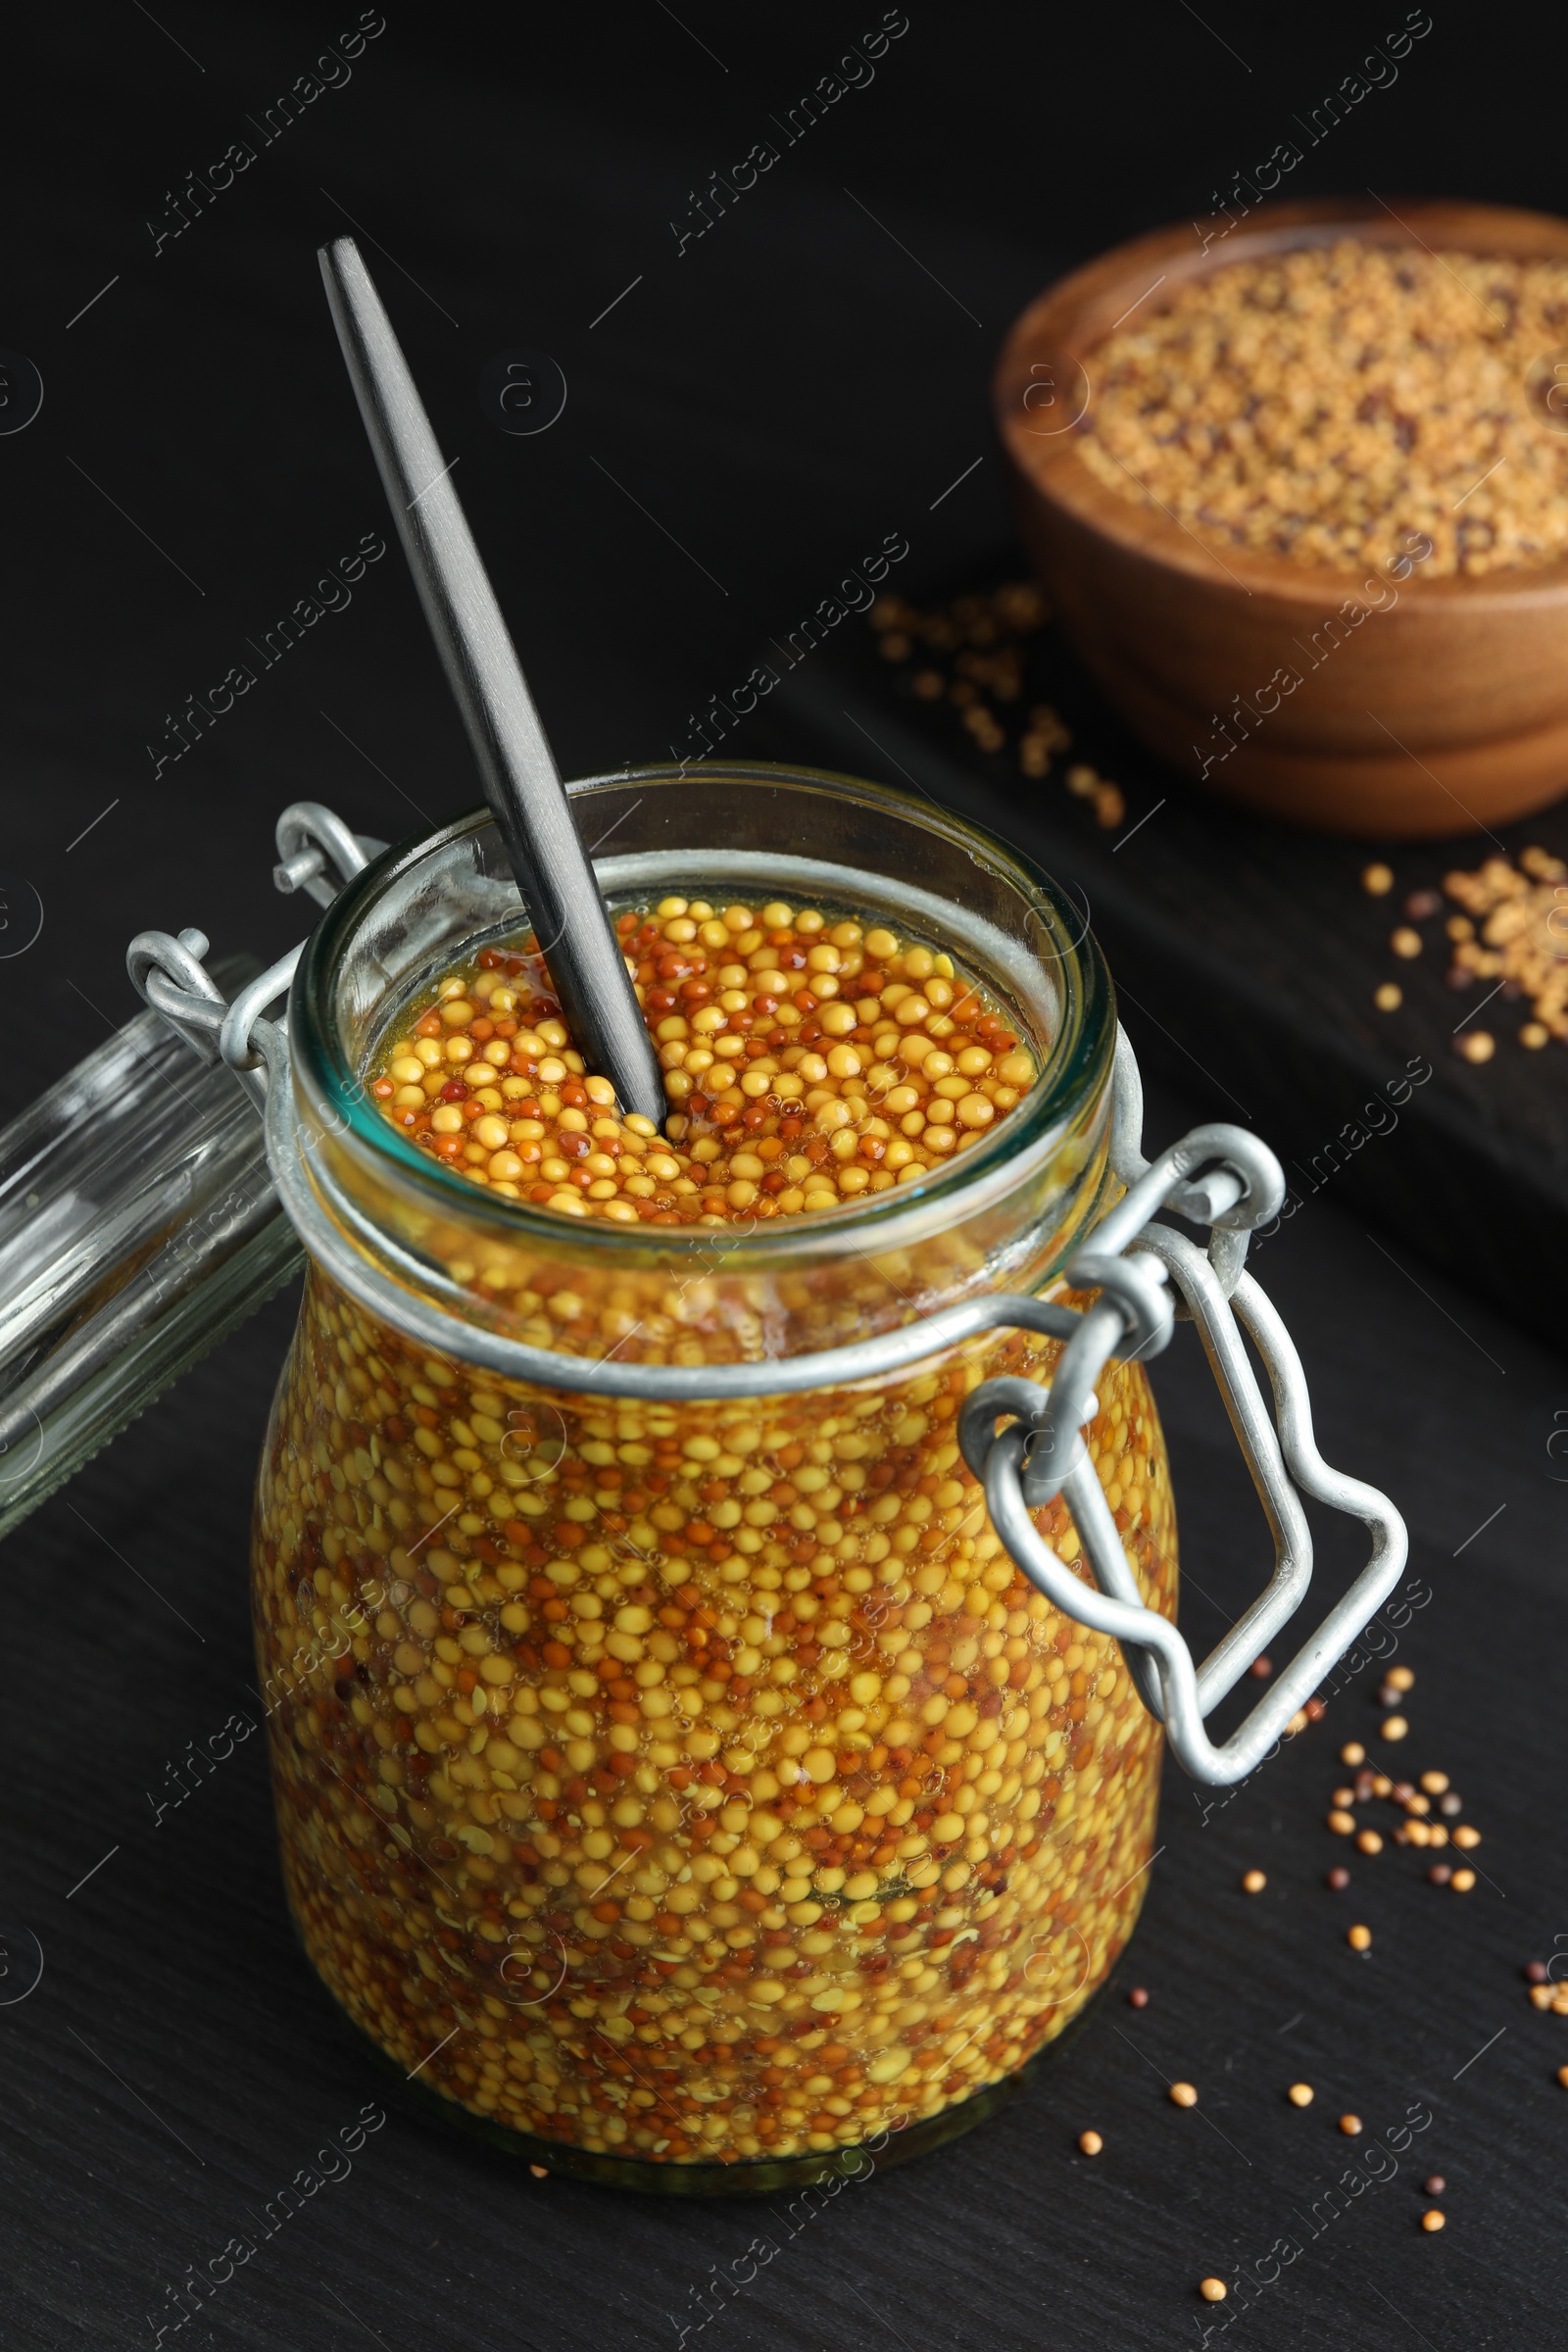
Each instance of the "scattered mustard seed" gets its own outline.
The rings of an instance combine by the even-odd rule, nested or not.
[[[1383,1839],[1379,1833],[1370,1829],[1364,1829],[1357,1836],[1355,1840],[1358,1850],[1369,1855],[1382,1851]]]
[[[1177,2082],[1170,2084],[1168,2095],[1172,2102],[1184,2108],[1194,2107],[1198,2102],[1198,2091],[1192,2084],[1185,2082]]]
[[[1130,2006],[1140,2010],[1149,2005],[1150,1995],[1145,1987],[1135,1986],[1129,1992],[1127,1997]]]
[[[1348,1767],[1353,1768],[1364,1764],[1366,1752],[1364,1747],[1360,1742],[1352,1741],[1346,1744],[1340,1751],[1340,1761]]]
[[[1475,1871],[1466,1867],[1453,1871],[1449,1883],[1454,1891],[1464,1893],[1473,1889],[1477,1882],[1477,1875]]]
[[[1392,1741],[1402,1740],[1407,1735],[1409,1728],[1407,1720],[1401,1715],[1396,1714],[1386,1719],[1380,1728],[1382,1738]]]
[[[1261,1892],[1267,1885],[1266,1875],[1260,1870],[1252,1869],[1245,1874],[1241,1883],[1244,1891],[1250,1895]]]
[[[1421,955],[1424,943],[1419,932],[1408,926],[1399,926],[1391,935],[1390,945],[1395,954],[1404,959],[1413,959]]]
[[[1395,878],[1393,870],[1387,863],[1375,861],[1362,868],[1361,879],[1362,889],[1370,896],[1379,897],[1386,896],[1393,889]]]
[[[1434,2198],[1442,2197],[1446,2192],[1446,2183],[1443,2176],[1434,2173],[1423,2184],[1423,2193]]]
[[[1400,1692],[1408,1691],[1414,1686],[1415,1678],[1413,1670],[1407,1666],[1394,1666],[1389,1670],[1384,1679],[1387,1687]]]
[[[1392,1012],[1397,1009],[1403,1002],[1402,991],[1396,983],[1387,982],[1380,985],[1375,992],[1374,1001],[1377,1009],[1386,1012]]]
[[[1442,2231],[1446,2225],[1446,2216],[1440,2209],[1432,2208],[1424,2212],[1421,2218],[1421,2228],[1428,2232]]]
[[[1348,2136],[1359,2135],[1363,2129],[1362,2119],[1352,2113],[1346,2113],[1339,2118],[1339,2128],[1342,2133]]]
[[[1358,1924],[1351,1927],[1347,1933],[1347,1939],[1352,1949],[1358,1952],[1366,1952],[1372,1945],[1372,1935],[1370,1929],[1364,1925]]]
[[[1292,2104],[1298,2108],[1305,2108],[1311,2104],[1315,2094],[1312,2086],[1304,2082],[1297,2082],[1288,2087],[1287,2097]]]
[[[1212,2302],[1217,2302],[1225,2300],[1228,2292],[1225,2281],[1215,2277],[1207,2277],[1200,2281],[1199,2292],[1203,2299]]]
[[[1094,2130],[1086,2130],[1079,2136],[1077,2144],[1081,2152],[1088,2157],[1093,2157],[1102,2152],[1103,2144],[1102,2135]]]

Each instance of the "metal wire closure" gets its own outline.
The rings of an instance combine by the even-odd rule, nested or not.
[[[1248,1131],[1226,1124],[1201,1125],[1150,1162],[1142,1155],[1143,1091],[1130,1042],[1119,1031],[1111,1090],[1110,1167],[1126,1188],[1062,1271],[1066,1285],[1100,1295],[1085,1312],[1034,1296],[999,1294],[947,1307],[874,1339],[783,1359],[690,1367],[569,1358],[457,1319],[426,1297],[432,1270],[367,1221],[322,1166],[307,1171],[312,1146],[294,1112],[285,1023],[264,1015],[289,989],[303,947],[293,950],[227,1004],[203,967],[204,937],[140,933],[128,952],[131,977],[148,1001],[211,1061],[220,1054],[264,1107],[268,1159],[283,1204],[313,1259],[361,1305],[426,1348],[533,1386],[662,1402],[798,1394],[886,1378],[988,1330],[1025,1329],[1064,1343],[1049,1386],[1017,1375],[985,1381],[966,1400],[957,1427],[963,1457],[983,1486],[992,1523],[1022,1573],[1067,1616],[1120,1642],[1138,1688],[1190,1776],[1218,1787],[1246,1778],[1393,1590],[1407,1557],[1404,1521],[1381,1492],[1327,1465],[1316,1448],[1304,1371],[1280,1316],[1244,1266],[1250,1233],[1277,1213],[1286,1190],[1278,1159]],[[1195,1320],[1268,1522],[1276,1556],[1269,1585],[1200,1666],[1175,1627],[1145,1602],[1081,1431],[1099,1410],[1094,1387],[1108,1363],[1152,1357],[1168,1344],[1177,1315]],[[1367,1565],[1231,1737],[1216,1747],[1204,1721],[1301,1604],[1312,1575],[1312,1544],[1302,1497],[1363,1520],[1372,1538]],[[377,851],[317,803],[290,808],[278,824],[279,888],[305,888],[323,904]],[[1068,1503],[1094,1584],[1057,1556],[1030,1515],[1060,1494]],[[1207,1251],[1155,1217],[1165,1208],[1208,1230]],[[1274,1388],[1271,1415],[1246,1353],[1250,1337]]]

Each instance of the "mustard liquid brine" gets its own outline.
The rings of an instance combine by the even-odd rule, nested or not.
[[[975,1286],[1035,1288],[1103,1193],[1103,1118],[1070,1118],[1033,1182],[1034,1229],[1006,1205],[890,1253],[867,1246],[748,1287],[723,1253],[788,1228],[795,1248],[989,1150],[994,1166],[1053,1050],[927,920],[901,930],[879,903],[740,899],[728,884],[623,904],[617,925],[666,1074],[667,1131],[625,1118],[573,1052],[532,941],[501,937],[429,965],[361,1060],[368,1116],[440,1175],[444,1205],[418,1217],[419,1249],[478,1318],[562,1354],[560,1387],[520,1384],[406,1339],[314,1269],[267,1442],[256,1527],[256,1619],[288,1894],[309,1957],[351,2020],[406,2073],[534,2159],[652,2187],[767,2186],[815,2172],[890,2128],[922,2144],[963,2126],[1092,1996],[1131,1933],[1152,1845],[1160,1741],[1114,1644],[1061,1617],[1011,1564],[958,1451],[956,1416],[967,1392],[1003,1371],[1048,1380],[1057,1344],[1023,1333],[985,1334],[893,1378],[772,1397],[654,1404],[572,1388],[573,1357],[704,1366],[836,1345],[906,1318],[899,1283],[923,1306]],[[1163,1442],[1143,1370],[1108,1369],[1087,1441],[1147,1599],[1175,1613],[1175,1536]],[[676,1227],[712,1248],[682,1276],[656,1255]],[[1069,1561],[1078,1540],[1059,1498],[1037,1520]]]

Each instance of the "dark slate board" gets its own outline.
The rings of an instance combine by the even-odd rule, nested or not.
[[[1396,960],[1388,943],[1408,892],[1439,888],[1445,872],[1534,844],[1568,857],[1568,804],[1501,831],[1420,845],[1330,840],[1257,820],[1201,792],[1140,747],[1053,625],[1025,642],[1024,691],[1015,705],[996,705],[1011,739],[1032,703],[1053,703],[1075,738],[1043,780],[1022,776],[1015,748],[980,753],[952,703],[918,700],[909,682],[920,662],[894,666],[880,657],[872,629],[856,619],[786,673],[743,739],[748,757],[760,747],[916,788],[988,825],[1031,855],[1084,905],[1116,979],[1125,1022],[1144,1067],[1203,1101],[1210,1114],[1252,1126],[1281,1154],[1299,1213],[1327,1189],[1549,1337],[1560,1334],[1568,1307],[1568,1046],[1527,1051],[1515,1042],[1530,1005],[1498,996],[1479,1017],[1498,1040],[1494,1060],[1473,1067],[1454,1052],[1455,1025],[1473,1015],[1492,983],[1452,990],[1441,916],[1423,921],[1423,956]],[[1022,553],[1008,550],[923,594],[902,580],[899,589],[923,608],[1027,575]],[[1108,832],[1062,783],[1065,766],[1083,760],[1122,786],[1126,823]],[[1395,891],[1375,900],[1359,886],[1362,867],[1380,858],[1396,871]],[[1398,1011],[1377,1012],[1373,990],[1394,978],[1405,993]]]

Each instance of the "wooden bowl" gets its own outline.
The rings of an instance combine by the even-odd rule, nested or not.
[[[1481,574],[1384,580],[1371,564],[1363,576],[1200,541],[1164,512],[1107,488],[1083,461],[1076,427],[1094,394],[1084,360],[1162,274],[1166,289],[1217,266],[1353,235],[1373,242],[1513,256],[1568,257],[1568,220],[1505,207],[1397,201],[1395,216],[1371,200],[1334,199],[1258,209],[1203,253],[1191,224],[1158,231],[1119,247],[1060,280],[1023,313],[1003,348],[994,386],[1000,429],[1013,467],[1024,535],[1040,576],[1076,649],[1139,735],[1185,775],[1253,809],[1312,829],[1381,837],[1432,838],[1499,823],[1546,806],[1568,789],[1568,563]],[[1278,670],[1301,679],[1286,696],[1270,684]]]

